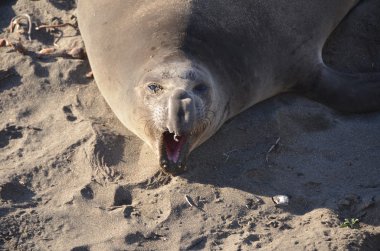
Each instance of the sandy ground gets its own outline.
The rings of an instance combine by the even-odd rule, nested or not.
[[[156,164],[156,157],[145,144],[120,124],[98,92],[95,82],[84,75],[91,70],[87,61],[70,57],[40,57],[35,53],[44,48],[52,47],[59,36],[64,35],[57,43],[59,49],[70,49],[80,44],[80,32],[69,26],[57,29],[32,30],[30,42],[25,34],[10,33],[5,30],[13,16],[27,13],[33,17],[34,26],[56,22],[75,23],[75,3],[71,0],[21,0],[17,1],[1,0],[0,5],[0,37],[16,42],[20,39],[27,52],[23,54],[10,47],[0,47],[0,250],[256,250],[380,250],[380,113],[353,115],[343,115],[323,105],[292,94],[281,95],[255,106],[231,120],[214,136],[191,155],[188,173],[173,178],[162,174]],[[324,58],[329,64],[342,71],[359,72],[380,72],[380,4],[379,0],[366,0],[356,8],[333,35],[325,49]],[[280,194],[288,195],[291,202],[286,206],[276,206],[271,197]],[[358,218],[359,222],[354,228],[340,227],[344,219]],[[186,202],[185,195],[190,196],[199,207],[191,206]],[[267,155],[268,149],[279,139],[279,144]]]

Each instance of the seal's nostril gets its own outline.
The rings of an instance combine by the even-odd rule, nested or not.
[[[189,94],[186,92],[184,92],[180,94],[179,99],[183,99],[190,98]]]
[[[185,111],[183,109],[179,109],[177,113],[178,118],[181,119],[185,116]]]

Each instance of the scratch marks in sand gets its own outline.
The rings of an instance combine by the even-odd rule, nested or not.
[[[103,184],[103,183],[115,181],[121,178],[121,174],[116,170],[115,166],[121,162],[123,157],[124,150],[125,140],[124,136],[114,133],[104,126],[97,124],[93,124],[93,129],[95,133],[95,139],[91,146],[91,154],[89,158],[93,171],[92,180],[98,183]]]
[[[171,182],[172,178],[171,176],[159,170],[156,174],[143,182],[139,183],[138,186],[139,188],[146,189],[156,189],[163,186],[168,184]]]

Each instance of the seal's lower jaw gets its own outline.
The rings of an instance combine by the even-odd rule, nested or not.
[[[186,160],[188,155],[189,149],[189,136],[187,135],[177,136],[174,134],[167,131],[161,135],[159,142],[159,147],[160,165],[163,170],[168,173],[175,175],[182,173],[186,170]]]

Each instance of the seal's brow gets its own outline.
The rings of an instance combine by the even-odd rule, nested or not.
[[[162,73],[162,78],[165,79],[171,78],[171,75],[169,71],[165,71],[163,72]]]
[[[183,79],[187,79],[193,81],[197,80],[197,75],[195,71],[193,70],[190,70],[186,71],[183,75],[182,73],[179,77]]]

